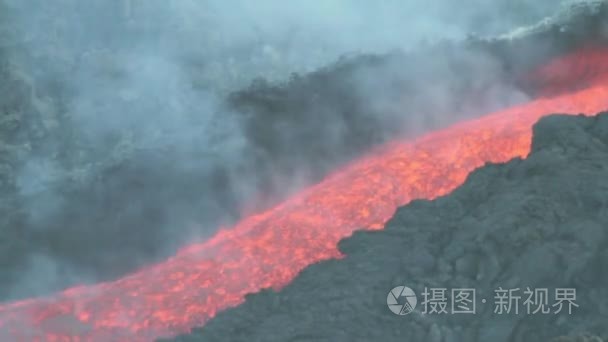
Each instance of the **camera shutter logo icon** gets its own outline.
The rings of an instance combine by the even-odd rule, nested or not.
[[[406,315],[412,312],[415,308],[417,304],[417,299],[416,295],[412,289],[408,287],[402,286],[397,286],[390,291],[387,296],[387,304],[389,308],[394,314],[399,315]]]

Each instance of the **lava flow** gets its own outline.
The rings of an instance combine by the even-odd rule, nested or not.
[[[245,295],[268,287],[281,288],[306,266],[324,259],[342,257],[336,246],[339,240],[350,235],[355,229],[380,229],[398,207],[418,198],[430,199],[446,194],[464,182],[469,172],[487,162],[504,162],[515,157],[525,157],[530,149],[531,127],[541,116],[551,113],[594,113],[608,109],[608,49],[584,49],[548,64],[533,74],[537,81],[548,86],[545,95],[526,104],[504,110],[407,142],[392,142],[329,176],[325,180],[266,212],[245,219],[229,230],[221,230],[209,241],[187,247],[170,259],[113,282],[73,288],[48,298],[39,298],[0,305],[0,340],[36,341],[81,341],[152,340],[157,337],[174,335],[202,325],[219,311],[242,303]],[[563,88],[567,85],[576,85],[577,89]]]

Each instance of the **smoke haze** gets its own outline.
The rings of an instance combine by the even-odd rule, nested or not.
[[[404,65],[398,54],[379,61],[377,56],[396,50],[412,51],[443,40],[460,41],[472,33],[490,37],[553,14],[555,1],[373,1],[224,1],[64,0],[5,0],[0,3],[0,57],[3,82],[0,103],[0,184],[1,188],[0,259],[5,272],[0,280],[0,301],[48,293],[80,282],[95,282],[115,278],[150,262],[162,260],[187,242],[207,238],[220,225],[229,225],[248,212],[261,210],[302,187],[312,183],[374,145],[399,135],[413,136],[468,116],[526,99],[523,93],[502,82],[500,67],[489,55],[465,55],[455,57],[459,65],[474,65],[487,76],[480,83],[465,74],[467,70],[413,56],[414,65]],[[478,102],[463,102],[457,85],[485,92]],[[445,82],[422,89],[408,87],[412,79],[441,79]]]

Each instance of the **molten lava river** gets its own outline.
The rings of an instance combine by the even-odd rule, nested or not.
[[[531,140],[531,127],[541,116],[553,113],[585,113],[590,115],[608,108],[608,48],[587,49],[553,60],[531,74],[533,78],[545,90],[538,97],[525,104],[503,110],[409,141],[394,141],[330,175],[323,181],[265,212],[246,218],[230,229],[220,231],[208,241],[187,247],[165,262],[148,267],[119,280],[95,285],[71,288],[53,296],[8,303],[0,306],[0,341],[147,341],[188,331],[193,327],[203,325],[219,311],[243,303],[245,295],[268,287],[281,288],[308,265],[325,259],[342,257],[336,247],[339,240],[350,235],[356,229],[381,229],[398,207],[418,198],[431,199],[448,193],[463,183],[469,172],[487,162],[504,162],[515,157],[525,157],[529,152]]]

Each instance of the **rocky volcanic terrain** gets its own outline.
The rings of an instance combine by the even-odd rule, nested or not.
[[[230,224],[253,210],[260,210],[281,200],[300,188],[321,180],[328,172],[395,136],[412,136],[525,100],[538,87],[515,78],[555,54],[574,48],[582,42],[606,39],[598,28],[605,23],[606,6],[596,1],[501,38],[439,43],[411,51],[345,57],[312,73],[296,74],[280,82],[257,80],[247,87],[228,76],[244,74],[241,69],[227,62],[215,71],[205,34],[197,34],[203,53],[182,52],[173,38],[158,38],[158,30],[184,39],[191,28],[152,23],[144,17],[125,18],[117,4],[100,1],[84,5],[71,1],[40,2],[31,13],[17,2],[0,3],[0,188],[0,301],[44,294],[79,283],[88,283],[117,278],[142,266],[166,258],[194,237],[203,239],[213,234],[219,224]],[[183,54],[168,65],[148,58],[151,53],[141,53],[140,46],[149,48],[144,52]],[[158,79],[145,79],[164,67],[170,69]],[[131,79],[143,79],[142,84],[130,85]],[[243,68],[262,70],[254,63]],[[187,78],[175,80],[182,72]]]
[[[534,127],[531,153],[527,159],[516,159],[504,164],[489,164],[474,171],[463,185],[450,194],[431,201],[418,199],[399,209],[382,231],[360,231],[341,241],[339,248],[346,255],[345,259],[326,261],[308,267],[290,284],[278,292],[268,290],[249,296],[243,305],[220,313],[201,329],[194,329],[191,334],[178,337],[171,341],[416,341],[447,342],[498,341],[600,341],[608,337],[608,277],[605,273],[608,257],[608,113],[601,113],[596,117],[553,115],[541,119]],[[450,301],[450,288],[476,288],[476,314],[453,314],[448,301],[447,314],[423,313],[422,294],[425,288],[447,288]],[[418,307],[407,316],[394,315],[387,307],[387,294],[394,286],[406,285],[418,293]],[[525,303],[525,289],[548,289],[548,313],[528,313]],[[520,288],[518,303],[514,303],[510,313],[496,311],[499,304],[495,290]],[[555,291],[559,288],[576,289],[575,307],[568,313],[567,305],[557,314]]]
[[[121,62],[129,59],[129,49],[106,36],[80,37],[86,44],[67,46],[60,38],[65,31],[86,32],[86,28],[69,26],[86,10],[76,4],[65,21],[47,22],[42,36],[25,37],[11,24],[9,11],[0,3],[0,169],[0,302],[47,293],[78,283],[112,279],[168,256],[194,236],[205,238],[221,223],[236,221],[253,202],[257,211],[279,201],[298,188],[319,181],[331,170],[395,136],[412,136],[524,100],[542,86],[518,77],[550,57],[591,41],[606,43],[608,8],[605,1],[587,1],[535,26],[493,39],[472,38],[466,42],[438,44],[414,51],[351,56],[313,72],[293,76],[279,83],[258,80],[238,91],[222,85],[214,109],[188,108],[187,132],[176,128],[156,131],[164,114],[173,119],[173,107],[146,94],[115,91],[114,85],[123,84],[132,70]],[[607,189],[598,175],[605,173],[606,115],[598,119],[550,118],[538,126],[531,159],[483,168],[453,195],[432,202],[417,201],[399,211],[383,233],[358,233],[341,245],[348,258],[311,267],[282,292],[253,295],[243,307],[222,313],[201,331],[179,339],[226,340],[226,336],[244,340],[351,340],[376,338],[442,341],[531,340],[578,332],[605,333],[606,303],[601,268],[608,260],[602,252]],[[393,316],[386,307],[386,292],[396,285],[410,285],[420,296],[423,287],[475,287],[490,300],[494,286],[577,287],[580,306],[574,315],[495,317],[489,305],[475,316],[424,317],[414,313],[404,317]],[[177,68],[192,77],[183,82],[195,104],[210,93],[209,86],[225,75],[240,74],[223,65],[213,77],[191,65],[197,54],[179,61]],[[106,119],[110,112],[146,115],[93,140],[82,127],[82,114]],[[118,16],[108,15],[112,35],[144,40],[156,39],[156,31],[141,31]],[[86,82],[73,82],[75,75],[100,82],[90,88],[107,90],[96,99],[82,98]],[[226,154],[226,134],[234,129],[244,144]],[[43,11],[62,13],[58,2]],[[285,182],[302,178],[301,182],[286,189]],[[218,127],[227,120],[236,127]],[[209,137],[209,127],[217,128],[216,134]],[[335,335],[342,328],[344,336]]]

